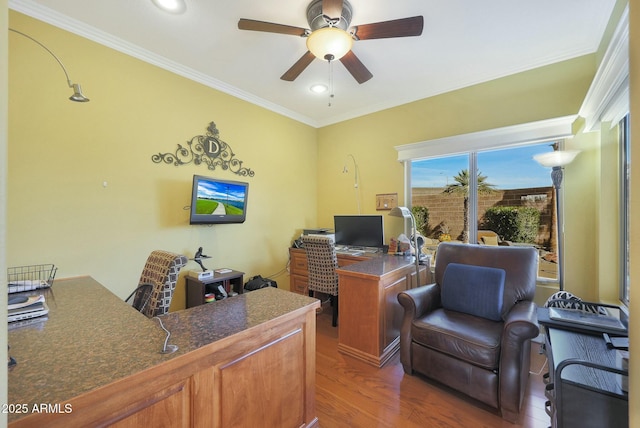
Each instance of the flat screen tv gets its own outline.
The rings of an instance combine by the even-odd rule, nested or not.
[[[383,217],[380,215],[334,215],[334,224],[335,240],[337,245],[343,245],[351,247],[374,247],[381,248],[384,244]]]
[[[194,175],[193,179],[190,215],[190,224],[210,224],[233,223],[243,223],[246,218],[247,201],[249,184],[245,182],[232,181],[197,175]]]

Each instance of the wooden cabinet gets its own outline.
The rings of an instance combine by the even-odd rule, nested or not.
[[[170,343],[178,346],[178,352],[163,355],[160,351],[166,335],[156,320],[148,319],[94,281],[86,277],[57,281],[55,299],[43,328],[29,326],[11,331],[9,337],[13,353],[19,361],[8,373],[9,403],[28,403],[28,413],[8,415],[9,427],[81,427],[112,426],[120,428],[155,427],[215,428],[238,427],[315,427],[318,423],[315,410],[315,342],[317,300],[269,287],[210,304],[161,316],[164,327],[171,332]],[[86,313],[91,315],[91,322],[76,322],[86,318]],[[37,407],[47,406],[44,411],[31,411]]]
[[[400,345],[399,340],[403,311],[397,299],[399,293],[416,285],[416,268],[412,258],[385,255],[338,269],[339,279],[339,334],[338,351],[379,367],[385,364],[398,350]],[[420,265],[421,285],[426,279],[426,268]]]
[[[303,248],[289,248],[290,258],[290,291],[301,294],[308,295],[308,268],[306,252]],[[360,256],[356,256],[345,254],[338,254],[337,257],[338,263],[338,267],[343,267],[369,259],[371,257]]]
[[[308,267],[305,249],[295,248],[290,248],[290,291],[301,294],[308,295]]]

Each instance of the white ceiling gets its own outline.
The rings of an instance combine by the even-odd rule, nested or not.
[[[328,63],[316,59],[293,83],[280,80],[280,76],[306,52],[305,39],[296,36],[237,30],[239,17],[307,28],[306,9],[311,0],[187,0],[187,12],[178,16],[161,11],[149,0],[9,0],[10,8],[47,22],[310,125],[318,127],[478,83],[590,53],[596,51],[616,0],[350,0],[353,10],[352,26],[418,15],[424,16],[424,32],[418,37],[356,41],[353,51],[371,72],[374,78],[359,85],[338,61],[334,64],[333,75],[335,96],[328,107],[329,96],[313,94],[309,88],[313,83],[329,83]],[[91,88],[83,88],[88,95]]]

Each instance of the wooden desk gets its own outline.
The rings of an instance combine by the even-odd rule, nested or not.
[[[416,268],[412,257],[402,257],[390,255],[382,255],[337,269],[339,277],[339,314],[338,319],[339,337],[338,350],[380,368],[400,349],[399,336],[403,310],[397,300],[397,294],[416,285]],[[425,284],[427,271],[425,266],[420,266],[420,284]]]
[[[145,317],[89,277],[57,280],[52,289],[45,292],[50,314],[43,322],[20,328],[10,327],[8,335],[11,354],[18,362],[8,373],[8,399],[14,406],[8,417],[10,427],[42,426],[56,427],[112,425],[118,427],[166,426],[169,420],[175,426],[212,427],[253,426],[316,426],[315,402],[315,311],[319,306],[318,300],[270,287],[198,307],[168,314],[162,317],[165,326],[172,334],[169,343],[180,347],[174,354],[160,354],[166,336],[156,320]]]

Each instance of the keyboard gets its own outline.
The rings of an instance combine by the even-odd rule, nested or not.
[[[360,250],[346,249],[342,249],[340,250],[336,250],[337,255],[338,254],[347,255],[358,256],[364,254],[364,251]]]

